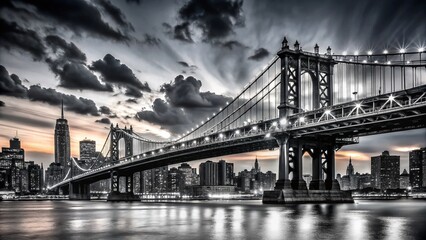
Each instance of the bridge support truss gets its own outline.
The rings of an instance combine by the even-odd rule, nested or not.
[[[70,200],[90,200],[90,184],[82,183],[76,183],[70,182],[69,185],[69,189],[68,191]]]
[[[140,200],[139,197],[135,196],[133,192],[133,174],[129,174],[120,176],[119,172],[115,170],[114,170],[110,172],[111,178],[111,191],[108,195],[107,201],[136,201]],[[120,192],[120,177],[124,177],[125,179],[125,188],[124,192]]]

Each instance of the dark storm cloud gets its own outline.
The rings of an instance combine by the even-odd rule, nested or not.
[[[184,42],[192,43],[193,41],[193,39],[192,39],[189,27],[189,23],[188,22],[184,22],[184,23],[176,25],[173,30],[173,38]]]
[[[141,91],[152,92],[147,82],[143,83],[136,77],[131,69],[124,64],[121,64],[120,60],[113,57],[111,54],[107,54],[104,58],[93,62],[90,68],[101,73],[103,81],[114,84],[120,87],[124,87],[126,90],[125,94],[128,96],[137,97],[141,97],[142,95]]]
[[[231,98],[210,92],[201,92],[200,89],[202,85],[201,81],[190,76],[185,79],[182,75],[178,75],[172,83],[162,85],[161,90],[165,95],[166,101],[158,98],[153,102],[152,110],[143,110],[137,113],[136,118],[140,120],[144,120],[156,124],[160,125],[174,133],[181,133],[193,126],[200,121],[208,116],[211,116],[212,112],[217,111],[219,108],[224,106]]]
[[[9,22],[0,17],[0,46],[8,50],[17,49],[21,51],[27,52],[31,54],[34,60],[42,60],[45,55],[45,48],[41,39],[37,32],[32,30],[23,28],[19,26],[16,22]]]
[[[226,101],[230,101],[230,98],[210,92],[199,92],[202,85],[201,81],[194,78],[195,77],[190,76],[185,79],[182,75],[178,75],[172,83],[165,84],[161,87],[161,91],[164,92],[167,100],[170,104],[176,107],[191,108],[218,108],[221,106],[225,105]]]
[[[96,0],[96,3],[102,7],[111,17],[116,23],[125,28],[127,28],[133,31],[134,31],[134,29],[131,23],[127,21],[125,16],[121,10],[117,7],[113,5],[110,1],[106,0]]]
[[[95,121],[96,123],[109,124],[107,125],[111,124],[111,122],[109,118],[102,118]]]
[[[139,4],[143,1],[141,0],[126,0],[127,3],[134,3]]]
[[[117,29],[115,29],[102,19],[102,15],[96,6],[84,0],[38,0],[36,1],[26,0],[19,1],[35,8],[36,13],[63,26],[65,26],[71,30],[77,35],[81,35],[82,31],[92,35],[117,41],[126,41],[130,40],[129,36]]]
[[[144,36],[141,42],[144,44],[146,44],[152,46],[156,46],[160,45],[161,41],[160,39],[152,35],[148,34],[144,34]]]
[[[258,61],[263,59],[269,56],[270,55],[269,51],[264,48],[258,48],[260,49],[256,49],[253,55],[247,58],[250,60],[253,60]]]
[[[0,65],[0,95],[15,96],[13,97],[25,98],[27,94],[27,90],[29,90],[24,86],[22,84],[22,82],[17,75],[13,74],[10,75],[4,66]]]
[[[5,103],[4,102],[0,100],[0,107],[5,107]]]
[[[235,48],[246,48],[248,47],[243,44],[235,40],[229,40],[231,41],[221,42],[216,43],[222,47],[230,49],[228,50],[233,50]]]
[[[99,109],[99,111],[100,113],[108,115],[112,113],[109,107],[105,106],[101,106]]]
[[[113,90],[111,84],[106,83],[105,85],[101,84],[98,79],[97,76],[92,73],[85,65],[78,63],[67,63],[63,68],[59,74],[60,80],[59,86],[70,89],[74,89],[81,90],[85,89],[97,91],[103,91],[112,92]]]
[[[148,121],[148,122],[160,125],[167,128],[173,132],[180,132],[184,130],[183,127],[191,123],[187,116],[182,109],[173,107],[162,99],[156,98],[153,103],[153,111],[147,110],[142,110],[136,114],[137,119]]]
[[[212,0],[206,0],[200,1],[194,0],[190,0],[181,7],[178,13],[178,18],[182,23],[177,25],[174,27],[175,33],[175,38],[181,40],[189,42],[192,41],[191,33],[189,29],[190,25],[195,27],[200,30],[201,29],[203,41],[210,42],[216,40],[225,38],[232,34],[235,27],[244,26],[244,19],[242,7],[244,1],[236,0],[220,0],[216,1]]]
[[[137,104],[138,102],[136,98],[130,98],[125,101],[128,103],[132,103]]]
[[[69,95],[58,92],[54,89],[50,88],[43,88],[37,85],[31,85],[28,91],[28,98],[32,101],[38,101],[47,103],[51,105],[60,105],[62,98],[64,103],[65,109],[71,111],[84,115],[89,114],[95,116],[99,116],[98,110],[93,100],[88,99],[80,97],[78,98],[73,95]]]
[[[183,61],[178,61],[179,64],[184,67],[189,67],[189,64]]]
[[[84,98],[80,97],[78,98],[73,95],[69,95],[58,92],[54,89],[48,88],[44,88],[37,85],[33,85],[28,89],[22,85],[22,82],[16,74],[9,75],[8,71],[3,67],[5,66],[0,65],[0,95],[14,96],[20,98],[28,99],[32,101],[44,102],[53,105],[59,105],[63,98],[64,105],[67,110],[86,115],[87,114],[95,116],[99,116],[98,110],[94,101]]]
[[[85,63],[87,59],[85,53],[83,53],[73,42],[67,43],[65,40],[58,36],[54,35],[49,35],[45,37],[46,44],[51,47],[52,51],[55,53],[61,52],[60,60],[63,62],[66,61],[73,61],[78,62]]]

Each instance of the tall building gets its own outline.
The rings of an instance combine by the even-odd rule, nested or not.
[[[64,169],[65,170],[62,174],[66,174],[66,173],[68,169],[68,165],[70,158],[70,141],[69,128],[67,120],[64,118],[64,114],[63,101],[61,103],[61,118],[60,118],[56,120],[55,133],[55,163],[60,164]]]
[[[180,192],[180,187],[179,187],[181,179],[181,175],[178,169],[174,167],[170,169],[169,168],[168,176],[167,187],[167,191],[170,192]]]
[[[201,163],[199,167],[200,175],[200,185],[203,186],[214,186],[218,185],[218,163],[217,163],[210,161],[206,161],[205,163]]]
[[[405,189],[409,187],[410,185],[410,176],[406,170],[407,169],[404,169],[402,174],[400,176],[400,189]]]
[[[52,186],[53,185],[61,181],[65,175],[63,167],[61,164],[54,162],[52,162],[48,167],[46,170],[45,175],[45,183],[46,187]]]
[[[80,152],[80,160],[84,162],[86,166],[91,166],[96,158],[96,143],[94,140],[90,140],[86,138],[86,139],[83,140],[79,142]]]
[[[422,148],[420,149],[414,150],[409,153],[409,169],[410,183],[412,188],[418,188],[425,187],[426,185],[426,148]]]
[[[372,187],[377,188],[382,190],[391,189],[398,189],[400,185],[400,156],[391,156],[388,151],[384,151],[380,156],[371,157],[371,179]]]
[[[20,141],[17,136],[9,140],[10,142],[9,147],[2,147],[2,151],[0,155],[0,168],[2,172],[3,177],[2,178],[4,182],[0,184],[0,185],[4,186],[5,190],[15,191],[16,193],[20,193],[22,188],[22,181],[21,172],[24,168],[25,155],[25,151],[21,147]]]
[[[228,185],[233,185],[234,173],[234,164],[232,163],[228,163],[224,160],[220,160],[218,163],[218,185],[223,185],[221,186]]]
[[[179,190],[182,194],[183,193],[185,192],[185,188],[190,186],[199,185],[199,178],[197,174],[196,168],[192,168],[189,164],[185,163],[182,163],[178,168],[180,175],[181,178],[179,184]]]
[[[167,192],[168,167],[166,165],[165,167],[161,167],[143,171],[141,172],[140,181],[140,192],[143,193],[158,193]]]

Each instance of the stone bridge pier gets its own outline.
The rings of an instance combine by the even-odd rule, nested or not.
[[[124,175],[121,176],[119,172],[115,170],[110,171],[111,177],[111,191],[108,195],[107,201],[139,201],[140,199],[139,197],[134,195],[133,188],[133,173]],[[125,192],[120,192],[120,177],[124,177],[126,186],[125,187]]]
[[[76,183],[70,182],[68,186],[68,192],[70,201],[71,200],[90,200],[90,184],[82,183]]]

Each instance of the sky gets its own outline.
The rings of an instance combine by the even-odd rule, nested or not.
[[[0,146],[8,146],[8,140],[18,134],[26,153],[27,160],[48,164],[53,161],[53,142],[55,120],[60,117],[60,101],[64,101],[66,117],[70,126],[72,155],[79,157],[78,143],[85,138],[96,140],[99,151],[108,133],[109,124],[132,125],[135,131],[151,139],[169,139],[191,127],[234,96],[276,55],[284,35],[292,43],[298,40],[304,50],[312,50],[317,42],[322,53],[330,45],[334,53],[388,49],[395,52],[398,48],[416,49],[426,45],[426,2],[421,0],[355,1],[313,1],[199,0],[134,0],[120,1],[98,0],[93,1],[77,0],[2,0],[0,7]],[[426,146],[426,129],[408,131],[360,138],[360,144],[344,147],[336,153],[337,172],[344,172],[350,156],[357,172],[370,172],[370,157],[388,149],[394,155],[401,155],[401,171],[408,166],[408,151]],[[256,156],[264,170],[277,171],[277,151],[270,150],[222,157],[235,163],[236,171],[252,167]],[[308,172],[310,163],[307,158],[304,163]],[[191,165],[198,165],[198,160]]]

